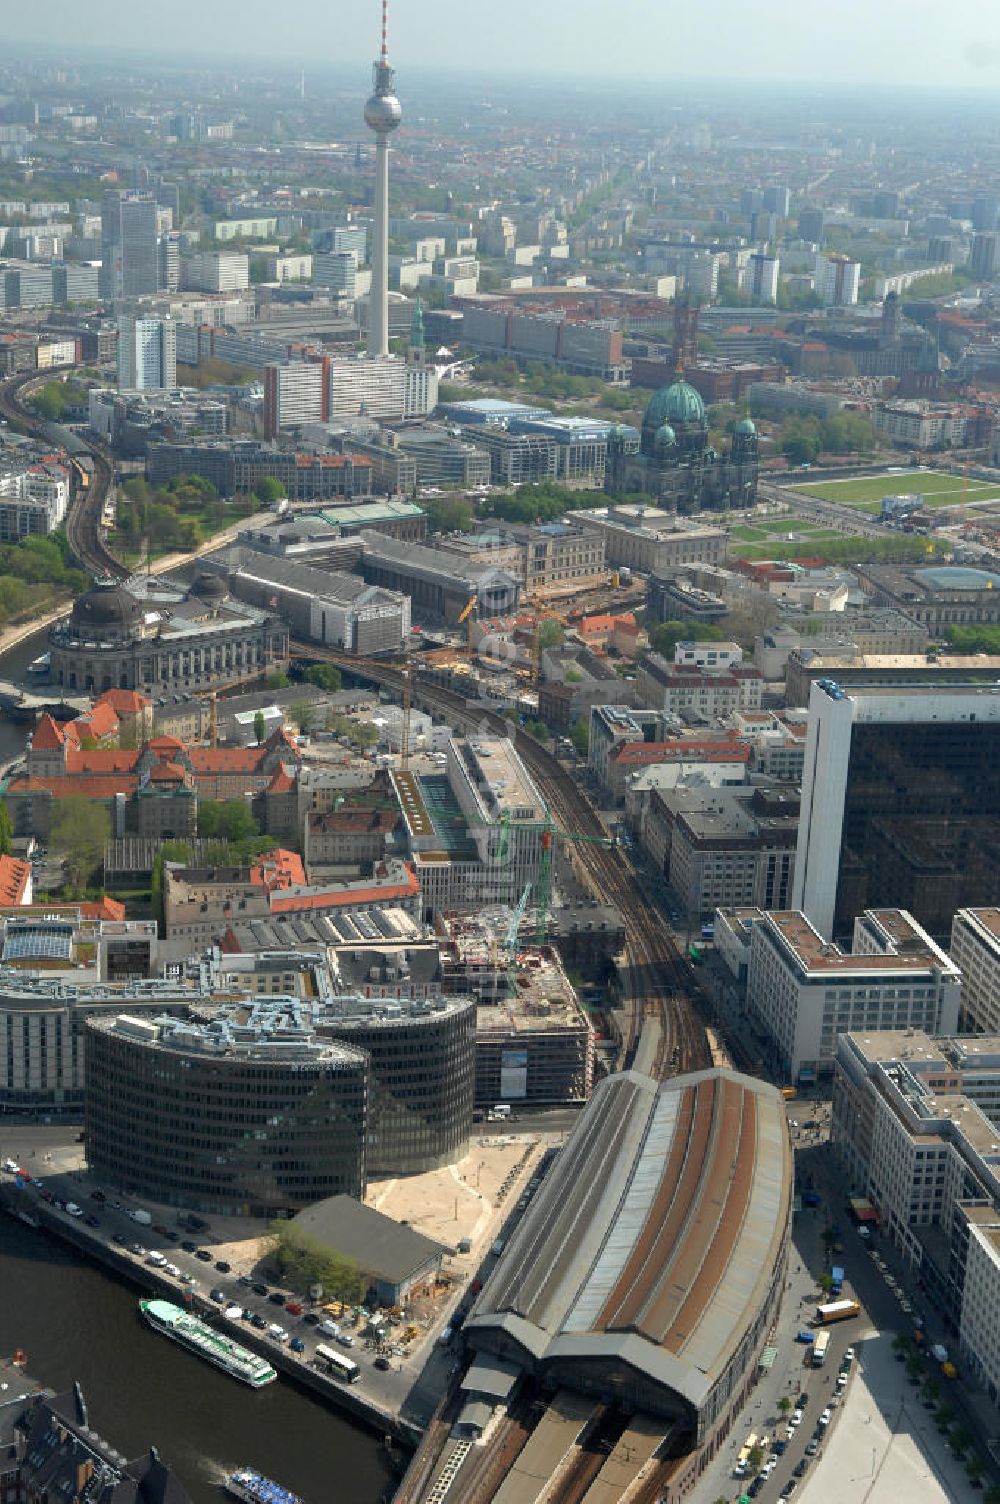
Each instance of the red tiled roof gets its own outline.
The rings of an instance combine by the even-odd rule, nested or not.
[[[57,750],[63,747],[66,735],[48,712],[43,712],[34,731],[32,739],[32,750]]]
[[[186,775],[185,770],[175,762],[159,762],[150,771],[150,779],[157,782],[184,782]]]
[[[353,888],[312,893],[300,893],[283,896],[275,895],[271,897],[270,908],[272,913],[285,913],[320,910],[364,904],[384,904],[396,899],[410,899],[419,892],[419,884],[413,872],[408,868],[408,882],[404,884],[383,885],[364,889]]]
[[[732,740],[707,742],[698,740],[672,739],[668,741],[649,743],[644,742],[622,743],[610,754],[610,760],[617,764],[638,764],[684,762],[748,762],[751,749],[734,736]]]
[[[132,776],[135,772],[140,756],[139,751],[127,749],[102,748],[87,750],[70,748],[66,758],[66,770],[68,774],[108,777],[119,775]]]
[[[21,861],[9,855],[0,855],[0,902],[20,906],[31,878],[31,867],[29,863]]]
[[[119,726],[119,718],[114,708],[106,702],[97,701],[90,711],[80,715],[72,725],[80,737],[87,736],[100,739],[116,734]]]
[[[138,781],[136,777],[120,774],[106,777],[77,775],[72,777],[58,776],[43,778],[36,776],[14,779],[8,786],[8,792],[17,795],[47,793],[54,798],[82,797],[92,799],[110,799],[117,793],[135,793]]]
[[[276,770],[268,786],[268,792],[275,793],[286,793],[294,791],[296,787],[296,781],[288,772],[284,765],[280,765]]]
[[[161,735],[151,740],[148,744],[149,749],[158,755],[168,755],[176,751],[185,751],[183,740],[167,735]]]
[[[126,715],[134,715],[151,706],[152,701],[137,691],[124,689],[111,689],[103,693],[94,705],[108,704],[119,716]]]
[[[263,887],[270,892],[276,889],[306,884],[306,877],[301,858],[294,852],[282,848],[278,848],[262,855],[260,859],[250,867],[250,882],[255,886]]]
[[[195,747],[190,749],[189,754],[193,770],[199,776],[227,773],[252,773],[257,771],[264,757],[265,749],[260,747],[238,748],[203,748]]]

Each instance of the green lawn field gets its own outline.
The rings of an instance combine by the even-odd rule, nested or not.
[[[852,506],[868,513],[880,513],[882,498],[887,495],[922,493],[927,508],[951,507],[967,503],[1000,500],[1000,487],[994,484],[943,472],[903,470],[895,473],[878,476],[825,481],[796,483],[794,489],[807,495]]]

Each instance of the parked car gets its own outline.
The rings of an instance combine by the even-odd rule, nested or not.
[[[379,1355],[374,1361],[373,1367],[381,1371],[389,1371],[391,1368],[391,1364],[388,1358]]]
[[[829,1425],[832,1415],[832,1409],[828,1406],[823,1411],[819,1419],[819,1426],[824,1428]]]
[[[264,1317],[254,1312],[251,1318],[251,1324],[258,1329],[264,1329],[267,1327],[267,1323]]]
[[[789,1421],[789,1426],[794,1429],[802,1422],[804,1413],[802,1409],[798,1408],[793,1413]]]
[[[302,1318],[303,1324],[311,1326],[318,1326],[320,1320],[319,1316],[314,1313],[306,1313]]]
[[[210,1252],[202,1247],[195,1250],[195,1257],[203,1262],[212,1262],[212,1256]]]
[[[223,1260],[220,1260],[215,1263],[215,1269],[219,1272],[226,1274],[231,1273],[231,1264]]]
[[[263,1297],[267,1297],[269,1293],[268,1286],[262,1283],[254,1283],[251,1287],[254,1292],[255,1293]]]
[[[286,1297],[281,1291],[273,1291],[267,1297],[270,1303],[280,1306],[284,1306]]]
[[[214,1287],[210,1292],[210,1299],[216,1303],[222,1305],[226,1304],[227,1298],[225,1291],[218,1287]]]
[[[301,1353],[305,1351],[305,1344],[299,1337],[293,1337],[289,1344],[290,1348],[297,1353]]]
[[[180,1245],[182,1250],[189,1253],[196,1253],[196,1244],[190,1240],[183,1240]]]

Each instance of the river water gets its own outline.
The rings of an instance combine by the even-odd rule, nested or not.
[[[301,1495],[306,1504],[380,1504],[395,1475],[379,1438],[298,1389],[284,1377],[256,1394],[149,1329],[138,1318],[139,1291],[86,1260],[69,1246],[0,1212],[0,1353],[9,1357],[17,1347],[26,1351],[30,1376],[59,1391],[79,1379],[87,1396],[92,1426],[118,1450],[133,1458],[154,1445],[177,1473],[195,1504],[222,1504],[222,1479],[239,1464],[250,1464]],[[22,683],[27,665],[46,648],[44,631],[0,657],[0,678]],[[28,727],[0,719],[0,762],[22,751]]]
[[[117,1450],[135,1458],[153,1444],[175,1470],[195,1504],[222,1504],[222,1478],[240,1464],[250,1464],[301,1495],[306,1504],[377,1504],[392,1486],[393,1471],[380,1439],[296,1388],[285,1378],[255,1393],[148,1328],[138,1316],[139,1291],[89,1262],[68,1245],[0,1213],[0,1352],[9,1357],[18,1346],[28,1355],[27,1373],[57,1391],[79,1379],[88,1402],[91,1425]]]

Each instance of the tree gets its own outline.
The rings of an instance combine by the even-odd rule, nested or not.
[[[288,688],[291,682],[290,678],[285,674],[281,672],[276,672],[267,676],[265,682],[266,687],[271,690]]]
[[[254,729],[255,740],[258,746],[264,742],[266,735],[266,722],[264,713],[262,709],[258,709],[255,713],[254,718]]]
[[[199,802],[198,815],[198,833],[201,838],[208,839],[218,838],[226,841],[237,842],[248,840],[260,834],[259,828],[247,804],[242,800],[236,799],[222,802],[207,800]]]
[[[571,732],[570,737],[576,750],[581,757],[586,757],[589,749],[589,722],[584,718],[580,718],[575,723]]]
[[[285,498],[287,494],[286,488],[282,482],[273,476],[267,475],[260,478],[253,487],[253,494],[262,505],[273,505],[280,500]]]
[[[831,1275],[825,1272],[819,1276],[817,1281],[824,1294],[828,1294],[832,1291],[833,1281]]]
[[[13,825],[6,801],[0,801],[0,855],[11,855],[14,832]]]
[[[704,641],[722,641],[722,631],[714,624],[696,624],[689,621],[669,620],[651,628],[649,635],[650,646],[654,651],[671,660],[677,642],[693,639]]]
[[[778,1401],[778,1408],[782,1415],[786,1415],[792,1408],[792,1400],[786,1395],[782,1395]]]
[[[540,650],[558,646],[564,641],[565,631],[561,623],[554,618],[547,618],[540,623],[537,630],[538,645]]]
[[[339,691],[342,686],[342,675],[336,667],[326,664],[316,664],[307,668],[303,675],[303,680],[324,690],[331,693]]]
[[[56,802],[50,830],[50,845],[64,855],[72,886],[81,887],[101,862],[111,831],[110,814],[105,806],[77,794]]]
[[[749,1450],[747,1461],[751,1469],[755,1471],[760,1468],[764,1460],[764,1452],[762,1447],[756,1445]]]
[[[283,1282],[298,1293],[306,1293],[311,1285],[321,1285],[325,1294],[352,1304],[359,1303],[367,1291],[368,1279],[355,1262],[304,1231],[293,1222],[283,1220],[272,1223],[270,1230],[277,1240],[274,1254]]]

